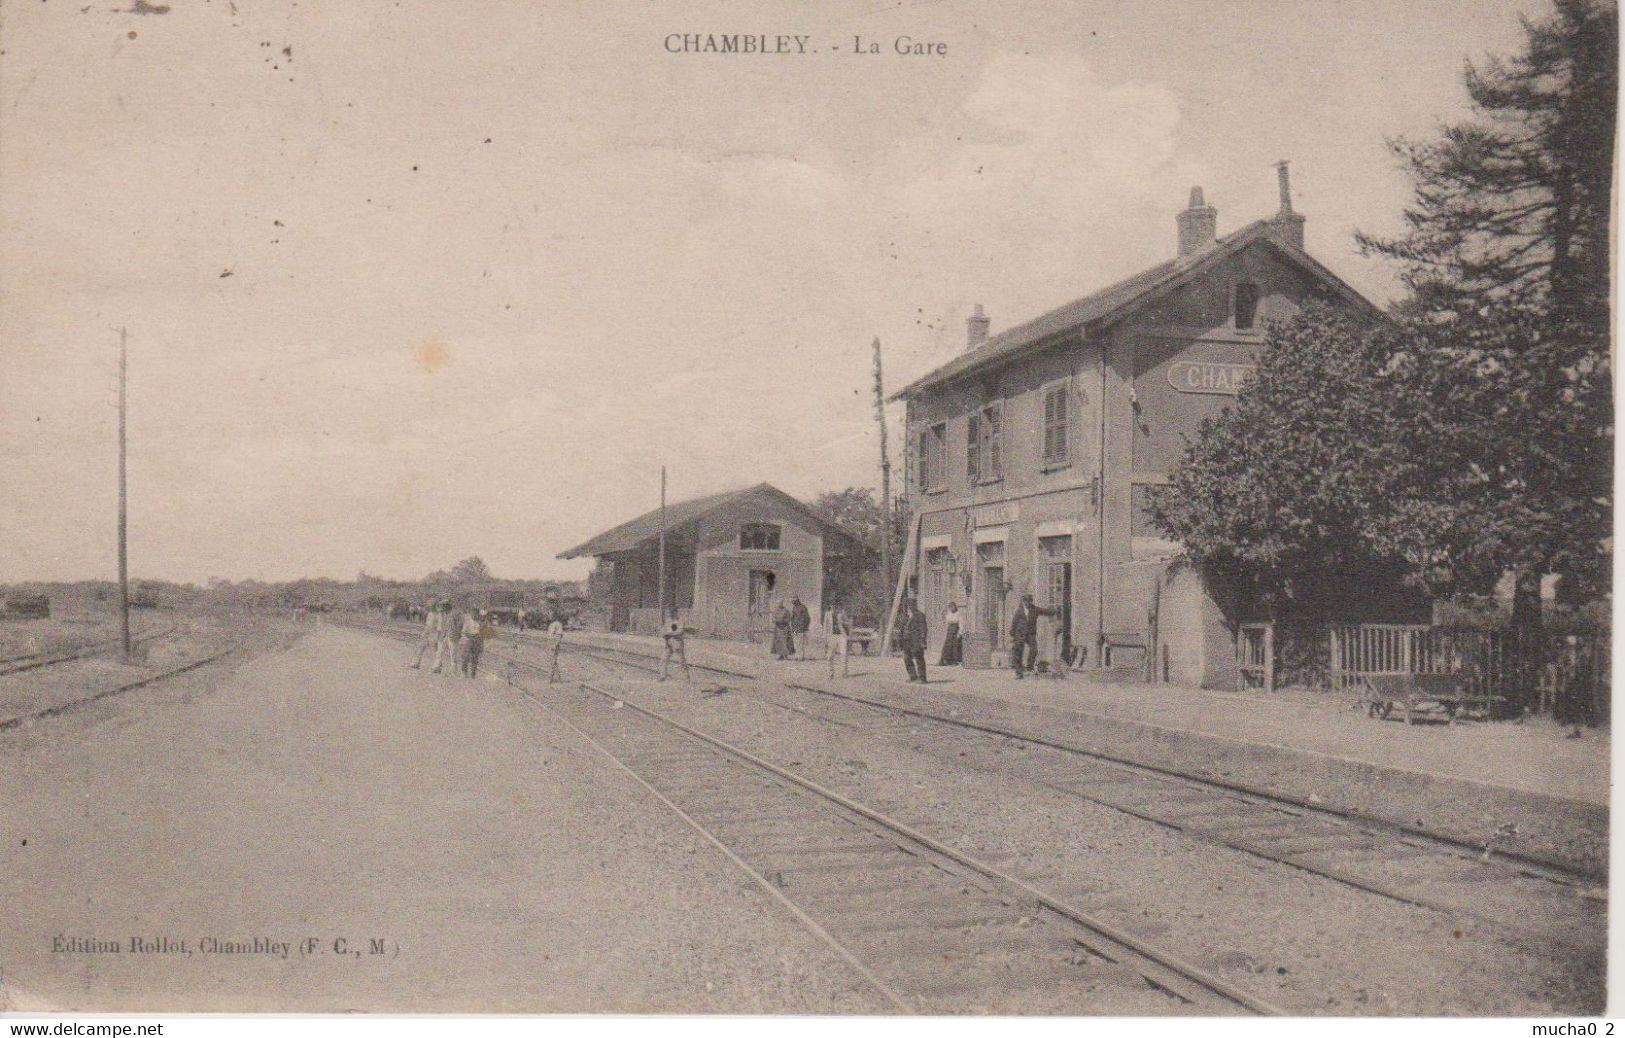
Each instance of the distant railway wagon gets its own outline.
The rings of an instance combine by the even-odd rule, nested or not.
[[[485,610],[485,620],[492,625],[518,627],[521,610],[517,608],[501,607],[493,607]]]
[[[4,601],[0,615],[7,619],[34,619],[49,618],[51,614],[49,598],[43,594],[23,594],[9,596]]]

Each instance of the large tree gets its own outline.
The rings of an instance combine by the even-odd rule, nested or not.
[[[1287,321],[1272,324],[1257,376],[1223,413],[1204,422],[1168,484],[1152,495],[1152,517],[1220,587],[1235,593],[1239,609],[1285,615],[1334,615],[1350,606],[1350,592],[1390,590],[1402,584],[1421,585],[1440,571],[1433,546],[1442,516],[1419,502],[1429,482],[1424,462],[1415,455],[1413,417],[1395,409],[1391,362],[1397,351],[1397,331],[1391,326],[1360,321],[1330,307],[1312,306]]]
[[[1606,587],[1612,502],[1612,395],[1609,332],[1612,181],[1617,101],[1618,11],[1608,0],[1558,0],[1550,17],[1524,22],[1525,44],[1520,55],[1467,65],[1464,77],[1474,116],[1442,129],[1435,140],[1390,142],[1416,185],[1412,204],[1405,210],[1406,233],[1396,237],[1358,236],[1366,252],[1399,260],[1411,296],[1398,310],[1428,324],[1424,336],[1437,354],[1418,376],[1447,396],[1471,398],[1482,416],[1497,415],[1501,423],[1481,422],[1481,450],[1468,451],[1483,471],[1482,494],[1495,496],[1481,516],[1487,537],[1505,542],[1506,556],[1516,572],[1513,624],[1533,635],[1540,624],[1541,576],[1558,572],[1571,590]]]
[[[1362,322],[1317,305],[1271,327],[1257,377],[1222,415],[1204,422],[1167,488],[1153,497],[1154,518],[1197,562],[1242,574],[1253,593],[1266,600],[1302,598],[1357,571],[1382,571],[1437,594],[1486,592],[1507,571],[1562,574],[1579,594],[1606,586],[1612,473],[1607,461],[1605,372],[1584,363],[1592,347],[1585,331],[1510,307],[1451,321]]]
[[[1607,324],[1609,291],[1610,217],[1617,89],[1618,13],[1615,5],[1604,0],[1556,0],[1554,14],[1540,21],[1524,20],[1525,46],[1520,55],[1467,64],[1463,78],[1474,111],[1470,119],[1442,127],[1432,141],[1392,140],[1389,145],[1415,183],[1415,196],[1405,211],[1406,233],[1392,238],[1358,234],[1366,252],[1399,260],[1417,310],[1453,314],[1495,303]]]
[[[1504,304],[1442,322],[1416,321],[1399,328],[1385,383],[1392,410],[1406,417],[1395,425],[1411,439],[1410,451],[1427,480],[1415,489],[1411,507],[1429,514],[1433,553],[1472,586],[1510,570],[1521,578],[1514,625],[1539,625],[1539,577],[1558,574],[1566,597],[1575,602],[1594,600],[1608,589],[1611,569],[1612,483],[1612,405],[1606,334],[1585,320],[1573,320]]]

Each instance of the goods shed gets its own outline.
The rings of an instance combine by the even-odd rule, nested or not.
[[[765,482],[749,488],[676,503],[628,521],[558,555],[561,560],[591,556],[612,564],[609,605],[611,630],[653,634],[659,627],[660,539],[665,534],[665,588],[668,608],[675,608],[685,627],[714,637],[744,639],[771,637],[771,615],[776,604],[798,595],[815,618],[822,613],[826,558],[867,550],[859,539],[809,506]]]

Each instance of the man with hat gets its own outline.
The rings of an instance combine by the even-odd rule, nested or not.
[[[1023,678],[1026,672],[1033,670],[1037,657],[1037,617],[1042,616],[1053,616],[1057,612],[1051,608],[1036,607],[1030,593],[1022,595],[1020,606],[1014,612],[1009,629],[1011,661],[1017,679]]]
[[[897,622],[897,643],[904,657],[909,682],[926,683],[926,667],[924,654],[929,640],[925,616],[911,596],[904,600],[902,612]]]

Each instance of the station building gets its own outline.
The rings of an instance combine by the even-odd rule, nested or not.
[[[794,497],[764,482],[749,488],[676,503],[628,521],[558,555],[562,559],[592,556],[610,563],[610,629],[651,635],[659,630],[660,538],[665,533],[665,582],[667,601],[686,628],[715,637],[758,640],[771,636],[771,614],[776,603],[798,595],[815,618],[821,616],[826,559],[869,550],[857,537]]]
[[[1042,651],[1053,660],[1070,651],[1091,666],[1133,670],[1183,684],[1222,687],[1235,681],[1234,626],[1189,567],[1179,565],[1180,546],[1162,539],[1146,512],[1149,489],[1164,483],[1203,419],[1221,412],[1254,372],[1266,320],[1285,317],[1313,299],[1376,318],[1378,308],[1304,251],[1304,217],[1293,209],[1284,164],[1279,212],[1218,238],[1216,213],[1196,187],[1177,219],[1177,252],[1167,261],[990,338],[990,321],[979,304],[969,319],[966,350],[892,396],[907,403],[910,502],[916,521],[901,580],[912,586],[939,642],[943,610],[952,598],[967,618],[967,661],[1005,649],[1009,616],[1024,593],[1058,612]]]

